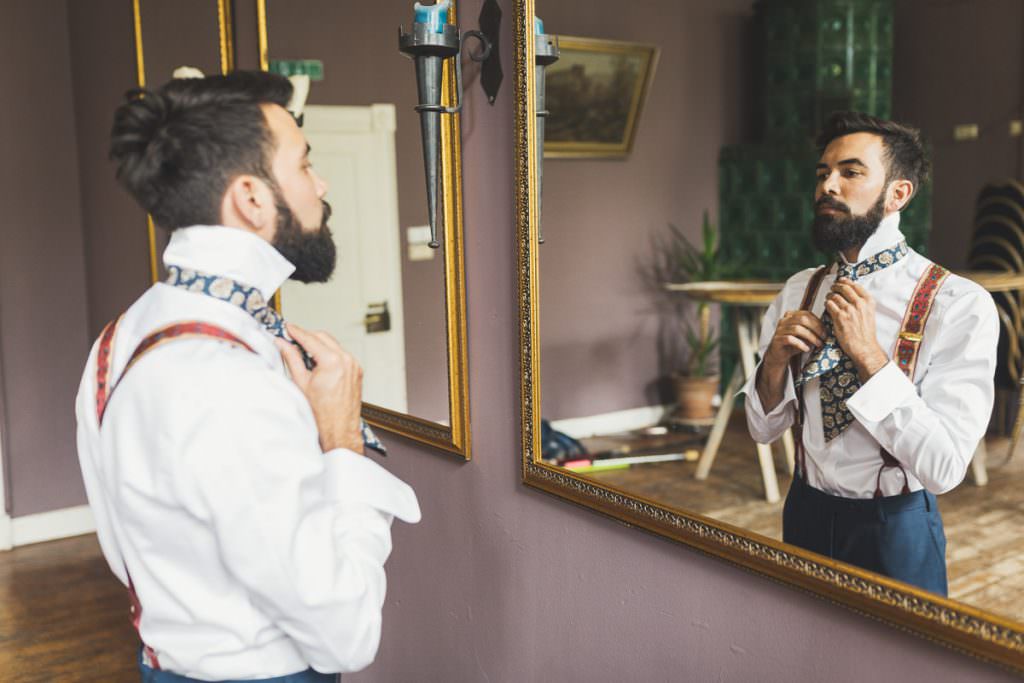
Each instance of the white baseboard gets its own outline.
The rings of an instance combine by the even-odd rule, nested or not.
[[[590,437],[601,434],[607,434],[628,431],[658,424],[672,407],[671,405],[657,405],[630,409],[601,414],[552,421],[551,425],[554,429],[577,439]]]
[[[0,511],[0,551],[10,550],[13,545],[13,538],[11,518]]]
[[[7,548],[86,534],[95,532],[95,521],[89,505],[83,505],[13,518],[8,518],[10,530],[7,538],[11,541]],[[3,520],[0,518],[0,549],[4,549],[2,545],[3,537]]]

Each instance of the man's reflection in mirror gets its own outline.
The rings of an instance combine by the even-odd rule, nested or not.
[[[959,485],[988,424],[993,404],[999,322],[993,299],[981,286],[951,273],[909,248],[900,229],[900,215],[927,178],[929,166],[919,132],[910,126],[851,111],[831,116],[821,136],[810,238],[818,249],[835,256],[833,264],[793,274],[765,315],[759,346],[762,360],[746,386],[748,430],[757,442],[771,443],[792,425],[797,445],[796,472],[783,512],[783,541],[945,595],[947,591],[944,529],[935,497]]]

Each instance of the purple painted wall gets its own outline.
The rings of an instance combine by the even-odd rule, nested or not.
[[[929,256],[952,268],[965,267],[973,226],[974,204],[979,191],[986,182],[1022,176],[1022,138],[1011,138],[1007,130],[1010,118],[1022,118],[1024,99],[1024,4],[1018,0],[985,0],[939,3],[928,0],[898,0],[894,29],[894,116],[919,126],[931,142],[933,157],[933,225]],[[953,142],[953,126],[970,123],[980,124],[980,139],[964,142]]]
[[[119,0],[91,0],[87,3],[67,2],[78,148],[79,178],[82,190],[81,217],[84,239],[89,308],[89,339],[95,339],[106,324],[126,309],[150,284],[149,253],[145,214],[115,181],[113,165],[108,161],[109,136],[114,110],[128,90],[136,86],[136,76],[131,5]],[[147,72],[159,67],[160,59],[154,54]]]
[[[551,419],[578,417],[668,402],[662,379],[682,368],[670,366],[668,354],[659,353],[667,336],[678,341],[681,327],[665,330],[666,296],[646,286],[641,272],[651,260],[652,237],[666,234],[668,222],[680,227],[698,244],[702,212],[708,209],[714,222],[718,199],[717,161],[721,146],[747,140],[752,122],[750,50],[752,35],[752,3],[748,0],[714,2],[659,0],[625,13],[616,11],[617,0],[593,1],[583,13],[574,4],[539,1],[536,8],[549,33],[638,42],[661,47],[660,59],[639,122],[632,152],[626,159],[546,159],[544,168],[543,225],[545,243],[540,251],[541,274],[540,318],[544,417]]]
[[[0,224],[0,330],[6,419],[4,441],[5,482],[9,484],[8,509],[15,517],[86,502],[78,469],[74,441],[73,399],[88,346],[86,326],[86,284],[80,215],[80,201],[66,6],[61,0],[45,0],[37,2],[3,2],[0,28],[0,92],[4,92],[0,114],[0,138],[4,151],[0,161],[0,201],[4,212]]]

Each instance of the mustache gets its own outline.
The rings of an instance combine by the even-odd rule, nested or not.
[[[851,212],[850,208],[841,202],[827,195],[825,195],[815,203],[815,210],[818,212],[823,209],[832,209],[849,215]]]
[[[332,215],[333,211],[331,206],[326,200],[321,200],[323,209],[322,223],[326,224]]]

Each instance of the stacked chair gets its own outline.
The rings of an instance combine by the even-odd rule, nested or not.
[[[1024,273],[1024,184],[1013,178],[987,184],[979,194],[975,210],[974,229],[968,261],[969,269],[976,270]],[[995,428],[1002,433],[1012,432],[1013,440],[1008,456],[1012,454],[1020,433],[1024,414],[1017,391],[1021,384],[1024,359],[1022,352],[1022,339],[1024,335],[1024,291],[1012,291],[992,294],[999,311],[1001,327],[996,375],[997,400]],[[1010,428],[1011,418],[1015,424]]]

